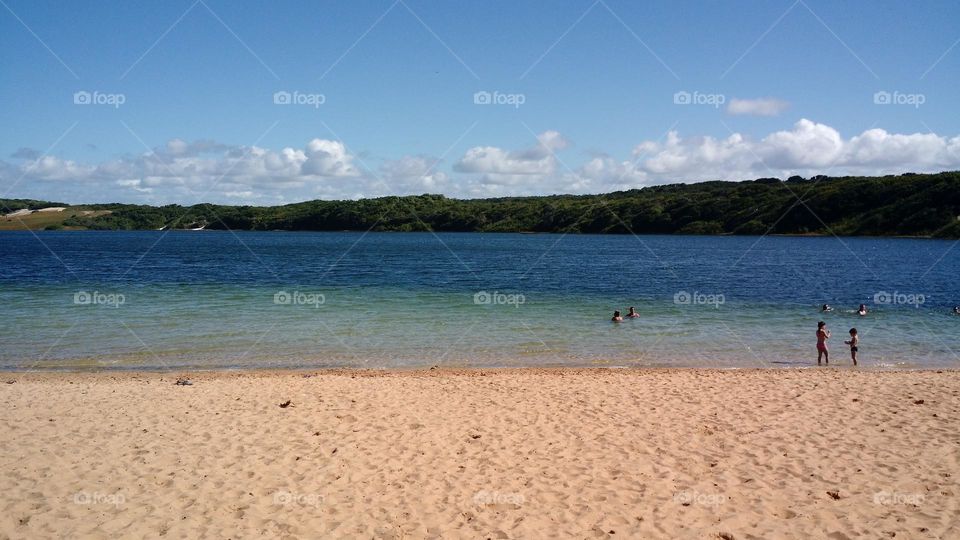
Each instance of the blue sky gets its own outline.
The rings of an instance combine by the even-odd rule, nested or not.
[[[425,2],[420,0],[336,2],[226,2],[217,0],[78,4],[1,0],[0,45],[5,52],[0,93],[0,197],[44,198],[72,202],[200,202],[272,204],[317,198],[342,198],[430,192],[465,197],[551,193],[595,193],[663,183],[813,174],[871,174],[960,169],[960,106],[955,95],[960,79],[960,4],[953,2],[867,2],[775,1],[753,2]],[[276,92],[289,92],[295,104],[274,103]],[[476,92],[489,92],[494,104],[475,104]]]

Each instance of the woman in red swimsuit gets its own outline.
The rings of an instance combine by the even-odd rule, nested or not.
[[[826,323],[821,320],[818,324],[817,335],[818,365],[821,365],[821,358],[825,359],[825,364],[829,364],[829,352],[825,341],[830,338],[830,332],[826,327]]]

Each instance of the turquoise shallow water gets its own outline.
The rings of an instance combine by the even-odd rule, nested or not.
[[[949,241],[899,239],[711,237],[388,233],[72,232],[0,233],[3,272],[0,276],[0,369],[125,369],[354,366],[361,367],[583,365],[626,366],[795,367],[815,364],[814,331],[820,318],[831,328],[834,363],[849,364],[844,340],[851,325],[860,329],[862,365],[905,368],[960,367],[960,317],[949,312],[960,300],[960,251]],[[636,306],[642,317],[617,324],[608,322],[613,310]],[[851,313],[862,302],[871,309],[867,318]],[[822,302],[836,306],[834,313],[818,313]]]

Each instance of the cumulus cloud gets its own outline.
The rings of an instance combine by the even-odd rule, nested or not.
[[[425,156],[405,156],[396,160],[387,160],[380,166],[380,180],[388,191],[391,186],[401,187],[401,192],[408,193],[439,193],[448,187],[450,178],[446,173],[436,170],[439,160]]]
[[[426,154],[379,160],[371,171],[339,141],[313,138],[300,148],[287,147],[277,150],[200,141],[171,140],[152,151],[89,164],[54,155],[17,151],[17,162],[0,161],[0,182],[17,189],[6,196],[92,202],[112,201],[186,204],[203,201],[242,204],[274,204],[319,198],[338,199],[430,193],[440,193],[454,197],[481,197],[562,193],[601,193],[656,184],[713,180],[742,180],[765,176],[879,174],[960,169],[960,136],[949,137],[930,133],[898,134],[875,128],[846,138],[829,125],[802,119],[789,128],[756,139],[737,132],[724,137],[682,135],[674,130],[661,140],[637,141],[631,155],[618,157],[603,153],[579,156],[570,151],[570,141],[558,131],[543,131],[532,146],[519,149],[485,146],[469,147],[451,167]]]
[[[610,156],[604,155],[591,158],[574,172],[566,175],[563,185],[563,191],[571,193],[594,193],[606,191],[618,191],[638,188],[647,184],[650,179],[649,173],[640,169],[635,161],[623,160],[617,160]]]
[[[555,131],[546,131],[538,136],[538,143],[530,148],[517,151],[510,151],[491,146],[479,146],[468,149],[463,157],[455,164],[454,169],[459,172],[483,174],[486,182],[492,184],[514,184],[524,181],[526,176],[546,176],[554,173],[557,167],[557,161],[554,153],[567,147],[569,143],[561,134]]]
[[[728,114],[735,115],[776,116],[788,108],[790,104],[785,101],[774,98],[768,98],[746,99],[733,98],[728,104],[726,110]]]
[[[880,129],[872,129],[846,140],[836,129],[803,118],[789,130],[774,132],[759,140],[751,140],[740,134],[733,134],[723,139],[708,137],[681,138],[677,132],[670,132],[663,143],[647,141],[637,145],[634,151],[641,169],[662,179],[670,176],[701,180],[714,179],[743,179],[757,176],[834,173],[874,174],[913,171],[933,171],[960,166],[960,137],[949,138],[932,134],[892,134]]]
[[[87,165],[49,155],[26,161],[20,166],[23,172],[33,178],[48,180],[85,180],[138,178],[146,182],[161,184],[165,182],[187,184],[218,180],[251,185],[255,184],[264,185],[272,182],[300,184],[320,178],[342,178],[359,176],[360,172],[353,163],[354,157],[347,152],[343,144],[337,141],[313,139],[302,149],[285,148],[277,152],[257,147],[229,146],[206,141],[188,143],[179,139],[173,139],[161,147],[144,154],[106,161],[97,165]]]

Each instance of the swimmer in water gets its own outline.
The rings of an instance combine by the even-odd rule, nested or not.
[[[635,308],[631,306],[629,309],[627,316],[629,318],[639,318],[640,316],[635,310]]]
[[[821,359],[824,359],[826,364],[829,365],[829,352],[825,341],[830,338],[830,332],[826,327],[826,323],[821,320],[818,324],[817,334],[818,365],[821,365]]]
[[[619,310],[615,311],[611,320],[613,322],[623,322],[623,316],[622,318],[621,313]]]
[[[864,304],[860,304],[860,305],[857,312],[859,316],[865,316],[867,313],[867,309],[865,305]]]
[[[823,304],[821,310],[823,312],[828,312],[833,311],[833,308],[827,304]]]
[[[953,314],[956,315],[960,315],[960,306],[955,306],[953,309]]]

